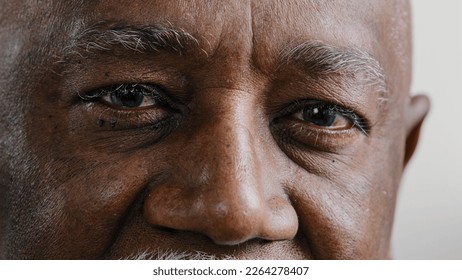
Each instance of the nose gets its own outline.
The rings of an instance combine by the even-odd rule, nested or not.
[[[266,144],[258,138],[258,134],[252,133],[254,125],[236,115],[210,118],[205,124],[193,126],[189,135],[185,135],[178,153],[169,178],[153,187],[148,194],[144,203],[144,216],[151,225],[196,232],[206,235],[218,245],[235,245],[254,238],[273,240],[292,239],[298,230],[298,219],[279,179],[276,164]]]

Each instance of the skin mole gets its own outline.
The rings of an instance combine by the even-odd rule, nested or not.
[[[99,127],[103,127],[105,125],[106,121],[103,119],[98,119],[98,125]]]
[[[117,259],[121,258],[278,259],[386,259],[392,257],[390,240],[396,199],[402,174],[417,145],[420,128],[429,109],[428,97],[410,94],[412,43],[409,1],[354,0],[222,1],[111,0],[103,1],[14,1],[0,0],[0,98],[0,259]]]

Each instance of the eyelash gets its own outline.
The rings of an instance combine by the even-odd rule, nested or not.
[[[341,106],[322,101],[316,100],[303,100],[301,101],[297,101],[293,103],[288,107],[284,109],[281,115],[284,116],[291,115],[302,110],[311,107],[309,106],[314,106],[324,108],[333,112],[337,113],[346,118],[352,122],[352,128],[355,127],[359,129],[363,134],[368,135],[371,128],[365,119],[358,114],[353,111],[353,110],[345,108]]]
[[[79,94],[80,98],[85,101],[93,101],[116,92],[130,86],[132,87],[136,87],[149,91],[143,96],[153,98],[156,103],[163,105],[170,105],[171,103],[164,95],[164,90],[160,87],[156,85],[146,84],[128,84],[122,83],[124,84],[113,85],[98,89],[94,90],[88,92],[83,94]]]

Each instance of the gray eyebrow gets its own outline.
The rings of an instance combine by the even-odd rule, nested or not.
[[[292,48],[283,50],[281,54],[282,62],[288,65],[295,64],[301,64],[304,69],[314,75],[344,74],[348,75],[352,75],[362,83],[371,86],[376,86],[378,91],[382,94],[386,93],[386,86],[385,77],[382,69],[378,61],[368,54],[368,53],[358,49],[344,49],[323,43],[319,41],[307,41]]]
[[[192,35],[184,30],[165,25],[134,26],[123,24],[113,24],[106,22],[98,22],[85,29],[77,34],[72,41],[63,51],[63,57],[60,62],[69,62],[75,55],[83,57],[87,54],[91,54],[96,51],[101,52],[112,51],[117,48],[142,53],[157,53],[163,50],[182,54],[189,49],[199,45],[198,40]]]

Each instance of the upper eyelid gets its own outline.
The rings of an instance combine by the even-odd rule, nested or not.
[[[80,93],[78,94],[80,98],[87,101],[100,98],[108,94],[113,93],[119,90],[124,86],[139,86],[145,88],[155,85],[153,85],[138,83],[120,83],[122,84],[107,85],[109,86],[101,87],[96,89],[90,90],[84,93]],[[156,85],[154,90],[158,90],[159,95],[163,93],[164,91],[162,88]],[[107,90],[115,86],[116,86],[116,88],[112,90]]]
[[[300,110],[309,105],[321,104],[324,106],[330,106],[335,107],[338,112],[343,113],[340,111],[349,112],[350,112],[358,116],[360,115],[353,110],[349,108],[336,104],[326,101],[319,100],[313,99],[306,99],[304,100],[297,100],[293,102],[287,106],[283,109],[281,111],[279,115],[282,116],[291,114],[298,110]]]

